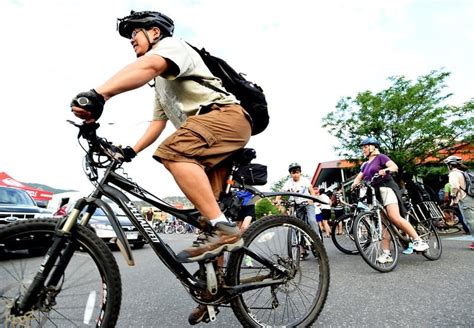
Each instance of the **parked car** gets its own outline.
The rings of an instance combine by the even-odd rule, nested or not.
[[[0,226],[2,225],[21,220],[25,220],[40,217],[42,217],[42,210],[25,190],[14,188],[0,186]]]
[[[110,222],[105,214],[99,207],[94,213],[89,222],[90,227],[93,229],[99,238],[101,238],[106,244],[113,245],[115,244],[116,235]],[[143,237],[135,226],[131,222],[124,212],[120,208],[114,204],[108,204],[111,205],[124,231],[128,241],[132,247],[137,248],[141,248],[145,245],[145,241]]]

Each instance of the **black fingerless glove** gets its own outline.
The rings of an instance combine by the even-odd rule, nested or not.
[[[126,162],[131,162],[132,159],[137,155],[133,148],[132,148],[129,146],[126,147],[121,149],[123,156],[123,161]]]
[[[78,107],[83,109],[91,113],[93,119],[98,120],[102,114],[105,102],[104,97],[98,93],[93,89],[85,92],[79,93],[71,102],[71,107]]]

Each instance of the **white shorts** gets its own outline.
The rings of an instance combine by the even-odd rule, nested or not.
[[[380,193],[383,207],[384,206],[386,206],[390,204],[398,204],[398,200],[395,193],[392,188],[386,187],[380,187]]]

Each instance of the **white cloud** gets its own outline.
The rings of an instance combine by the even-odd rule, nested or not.
[[[18,0],[0,2],[0,11],[4,14],[0,24],[3,35],[0,86],[3,94],[0,168],[19,180],[39,182],[62,188],[86,189],[89,185],[81,169],[82,154],[75,140],[76,130],[63,122],[71,117],[68,104],[76,93],[101,84],[112,74],[135,57],[126,39],[121,38],[115,30],[116,18],[124,16],[131,10],[161,10],[176,21],[176,35],[221,56],[264,88],[270,105],[271,126],[264,134],[254,137],[248,145],[257,149],[258,161],[269,165],[269,181],[274,182],[285,175],[288,163],[299,161],[307,174],[312,175],[318,162],[337,159],[331,147],[337,142],[320,127],[320,119],[333,109],[341,96],[352,96],[366,89],[377,91],[388,87],[387,76],[404,75],[413,79],[434,69],[444,68],[453,73],[448,81],[449,91],[456,93],[452,101],[460,103],[472,97],[473,75],[474,13],[471,1],[442,2],[422,1],[271,1],[235,1],[223,3],[217,0],[103,1]],[[145,127],[151,113],[153,90],[146,87],[117,97],[108,103],[102,119],[101,134],[118,143],[132,145]],[[168,172],[151,158],[151,147],[125,168],[131,177],[158,195],[179,194],[178,189]]]

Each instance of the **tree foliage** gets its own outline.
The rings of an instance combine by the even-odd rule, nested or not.
[[[269,214],[279,214],[280,212],[276,206],[272,204],[270,200],[266,198],[262,199],[256,203],[255,208],[256,215],[256,219],[260,219],[260,218]]]
[[[415,81],[411,81],[402,76],[389,77],[392,84],[388,89],[375,93],[368,91],[360,92],[355,98],[349,97],[344,97],[339,100],[334,111],[323,118],[323,127],[338,139],[341,145],[335,149],[340,155],[349,160],[360,158],[361,154],[359,143],[362,138],[368,136],[373,136],[380,140],[382,151],[398,164],[401,171],[416,172],[418,167],[423,160],[431,156],[437,156],[439,150],[447,149],[461,140],[468,142],[474,142],[474,98],[460,106],[448,105],[447,100],[453,94],[444,92],[445,86],[445,80],[451,73],[439,71],[433,71],[428,74],[420,77]]]

